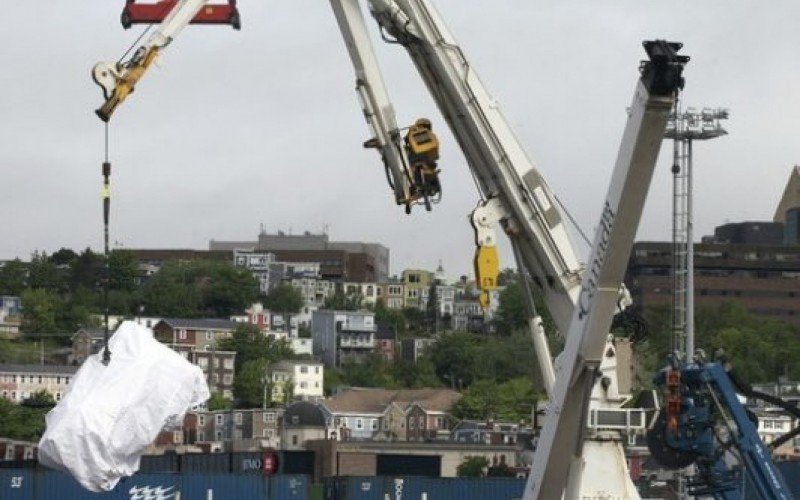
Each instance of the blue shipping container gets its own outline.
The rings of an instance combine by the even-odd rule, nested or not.
[[[415,476],[403,477],[387,477],[340,477],[327,479],[325,487],[326,500],[384,500],[387,494],[390,500],[419,499],[424,492],[428,498],[438,500],[480,500],[484,499],[503,500],[515,500],[522,497],[526,480],[513,478],[431,478]]]
[[[53,471],[36,471],[28,469],[0,469],[0,500],[173,500],[179,492],[181,500],[296,500],[306,500],[309,495],[309,479],[305,476],[275,476],[269,478],[257,475],[205,474],[138,474],[120,481],[112,491],[104,493],[93,493],[84,489],[69,474]]]
[[[33,494],[34,490],[33,480],[36,473],[33,469],[0,469],[0,499],[5,500],[34,500]]]

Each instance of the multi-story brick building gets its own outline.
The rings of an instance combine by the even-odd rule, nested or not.
[[[225,351],[213,349],[207,351],[198,349],[194,347],[178,344],[169,345],[193,364],[201,368],[205,376],[209,389],[211,393],[219,393],[229,399],[233,399],[233,388],[235,372],[235,364],[236,352],[232,351]]]
[[[78,368],[74,366],[66,366],[23,364],[0,364],[0,393],[2,397],[17,403],[21,403],[36,393],[42,391],[48,392],[56,401],[60,401],[68,390],[71,382]]]
[[[694,267],[695,309],[714,306],[731,301],[741,304],[752,313],[800,325],[800,246],[708,242],[694,245]],[[636,242],[633,247],[627,270],[625,281],[632,294],[635,307],[641,309],[653,306],[670,306],[672,299],[672,244],[665,242]]]

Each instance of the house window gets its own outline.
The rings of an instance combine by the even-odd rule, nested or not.
[[[227,369],[233,369],[234,367],[234,359],[229,357],[224,359],[224,368]]]
[[[298,443],[298,437],[295,433],[293,436],[292,434],[292,445],[297,445]]]
[[[198,425],[200,426],[204,426],[205,424],[205,416],[202,415],[198,417]]]
[[[378,420],[376,419],[372,419],[371,422],[371,429],[373,430],[377,430],[378,428]]]
[[[223,382],[225,385],[229,385],[232,384],[233,380],[233,378],[231,374],[225,374],[223,377]]]
[[[302,389],[306,389],[307,387],[307,383],[304,381],[300,383],[300,388]]]
[[[216,424],[218,425],[222,425],[223,423],[223,415],[219,414],[217,415],[216,416]]]
[[[208,359],[205,357],[199,357],[197,361],[198,366],[204,369],[208,366]]]
[[[300,373],[306,374],[307,372],[308,374],[308,366],[304,365],[300,367]]]
[[[264,413],[263,418],[264,423],[269,424],[274,424],[275,422],[275,414],[271,412],[267,412],[269,413]]]
[[[262,435],[263,437],[272,438],[273,436],[273,430],[271,429],[263,429],[262,431]]]
[[[206,340],[211,340],[213,339],[213,335],[211,331],[207,331],[205,332]]]
[[[185,340],[187,339],[187,335],[186,330],[181,329],[179,330],[178,331],[178,338],[181,340]]]
[[[356,421],[356,429],[360,430],[363,429],[363,419],[361,418],[357,418]]]
[[[317,366],[315,368],[315,374],[319,374],[320,370],[320,368],[321,367]]]
[[[237,412],[237,413],[234,414],[234,420],[236,424],[242,424],[242,414]]]
[[[65,377],[65,384],[68,385],[69,385],[70,379],[70,377]]]
[[[38,376],[38,383],[41,384],[42,382],[42,376],[40,376],[42,375]]]
[[[216,440],[222,440],[222,432],[220,431],[215,432]]]
[[[415,421],[413,417],[411,417],[409,421],[409,429],[413,430],[414,428],[415,430]]]
[[[56,384],[61,384],[61,377],[56,377]]]
[[[199,441],[203,441],[205,440],[205,436],[204,432],[198,432],[197,436],[197,440]]]

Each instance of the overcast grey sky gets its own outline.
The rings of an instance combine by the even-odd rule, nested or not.
[[[472,235],[466,217],[478,198],[463,159],[405,53],[396,46],[377,45],[400,124],[428,115],[439,126],[444,200],[431,214],[418,209],[410,217],[393,204],[378,155],[360,147],[368,133],[353,90],[353,71],[327,1],[241,0],[242,32],[225,27],[189,27],[166,52],[162,68],[151,71],[115,115],[112,125],[112,240],[127,248],[207,248],[208,239],[253,239],[262,222],[268,230],[318,231],[327,224],[332,239],[376,241],[390,247],[393,272],[409,267],[433,268],[440,258],[452,278],[471,269]],[[636,0],[592,1],[515,1],[438,0],[439,10],[548,182],[586,231],[593,230],[619,145],[645,39],[664,38],[683,42],[692,60],[685,71],[687,105],[730,107],[729,136],[695,146],[697,235],[707,234],[724,221],[770,220],[793,164],[800,163],[800,110],[799,3],[793,0],[763,2],[726,0],[660,2]],[[35,2],[4,2],[4,25],[0,33],[0,210],[5,220],[0,233],[0,258],[26,257],[35,249],[50,251],[62,247],[102,249],[100,197],[103,127],[92,111],[102,103],[101,93],[89,77],[94,62],[117,59],[142,29],[123,30],[117,22],[124,0],[48,0]],[[638,239],[670,238],[671,149],[664,147],[639,232]]]

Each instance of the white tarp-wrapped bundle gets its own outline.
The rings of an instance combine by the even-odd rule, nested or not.
[[[207,400],[209,392],[202,370],[153,338],[152,330],[128,321],[122,324],[110,340],[111,361],[107,367],[102,364],[102,351],[88,358],[73,378],[69,392],[46,417],[46,430],[39,444],[38,457],[42,465],[69,472],[83,486],[92,491],[111,490],[122,477],[129,476],[138,471],[141,454],[166,425],[181,424],[186,410]]]

